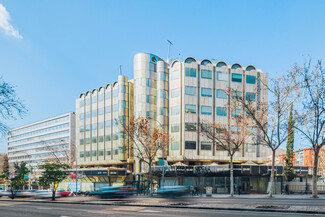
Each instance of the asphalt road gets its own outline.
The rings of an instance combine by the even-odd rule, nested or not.
[[[245,217],[252,216],[285,216],[283,217],[290,216],[294,217],[301,216],[324,216],[322,215],[314,215],[290,213],[286,213],[246,211],[210,210],[190,209],[186,208],[182,209],[176,208],[154,208],[150,207],[128,206],[95,205],[77,204],[72,204],[38,203],[7,201],[0,201],[0,213],[1,217],[52,217],[71,217],[76,216],[80,217],[87,216],[105,217],[110,216],[180,216],[218,216],[222,217],[227,216],[241,216]]]

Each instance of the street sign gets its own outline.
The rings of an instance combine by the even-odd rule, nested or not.
[[[28,180],[29,178],[29,174],[25,174],[24,177],[25,180]]]

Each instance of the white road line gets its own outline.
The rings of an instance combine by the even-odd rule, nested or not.
[[[162,211],[152,210],[141,210],[137,212],[148,213],[158,213]]]

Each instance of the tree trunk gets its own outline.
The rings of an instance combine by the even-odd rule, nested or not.
[[[11,199],[14,199],[15,197],[15,195],[13,187],[11,185]]]
[[[270,182],[269,197],[272,197],[273,196],[273,192],[274,178],[274,173],[275,157],[275,151],[277,150],[273,149],[272,152],[272,166],[271,175],[270,180],[271,178]]]
[[[52,191],[52,201],[56,200],[55,199],[55,192],[57,191],[53,190]]]
[[[149,189],[150,192],[150,196],[152,196],[152,177],[151,164],[152,164],[150,160],[149,165],[149,181],[150,183],[149,184],[150,188],[149,186],[150,190]]]
[[[312,176],[313,181],[312,192],[312,197],[314,198],[318,198],[317,183],[317,176],[319,155],[319,149],[317,149],[315,150],[314,159],[313,172]]]
[[[233,197],[234,195],[234,183],[233,168],[233,157],[231,154],[230,159],[230,196]]]

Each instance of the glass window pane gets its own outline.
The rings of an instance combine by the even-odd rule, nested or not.
[[[256,84],[256,76],[248,75],[246,75],[246,83],[252,84]]]
[[[211,142],[201,142],[201,150],[211,150],[212,144]]]
[[[196,95],[196,87],[190,86],[185,86],[185,95]]]
[[[171,130],[172,134],[174,132],[179,132],[179,124],[172,124],[171,126]]]
[[[111,99],[111,92],[107,92],[106,94],[105,92],[105,98],[107,99]]]
[[[212,97],[212,89],[210,88],[201,88],[201,96],[208,97]]]
[[[185,68],[185,76],[192,77],[196,77],[196,68]]]
[[[196,123],[185,123],[185,131],[194,132],[196,132]]]
[[[102,94],[101,93],[98,97],[98,101],[100,102],[104,100],[104,95]]]
[[[194,141],[185,141],[185,149],[191,150],[195,150],[196,148],[196,142]]]
[[[171,98],[175,98],[180,96],[180,89],[179,88],[177,89],[172,89],[171,92]]]
[[[256,98],[256,93],[252,93],[248,92],[246,94],[246,100],[250,101],[254,101]]]
[[[216,111],[217,110],[216,112],[218,116],[227,116],[227,109],[224,107],[217,107]]]
[[[212,79],[212,71],[210,70],[202,69],[201,72],[201,78],[210,79]]]
[[[212,107],[210,106],[201,106],[201,114],[210,115],[212,115]]]
[[[180,78],[180,71],[172,71],[171,74],[171,80],[176,80]]]
[[[232,73],[232,82],[240,82],[241,84],[242,80],[242,74],[240,74]]]
[[[226,72],[217,71],[217,80],[222,81],[227,81],[228,79],[228,73]]]
[[[92,99],[92,104],[97,103],[97,96],[93,96]]]
[[[188,113],[196,114],[196,105],[185,104],[185,112]]]
[[[82,99],[79,104],[81,106],[79,107],[84,107],[84,101]]]
[[[180,106],[175,106],[177,107],[171,107],[171,115],[179,115],[180,112],[179,107]]]
[[[172,142],[171,145],[171,150],[179,150],[179,142]]]
[[[227,99],[227,91],[221,89],[217,89],[216,92],[216,97],[222,99]]]

